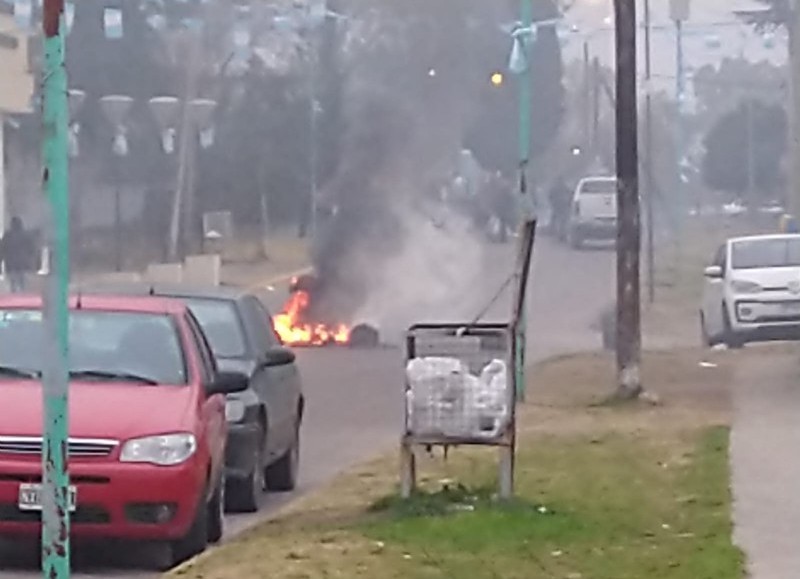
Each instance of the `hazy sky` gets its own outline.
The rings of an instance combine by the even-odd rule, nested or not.
[[[733,10],[758,6],[754,2],[746,0],[693,0],[691,4],[691,16],[685,27],[685,61],[689,69],[720,61],[727,56],[734,57],[741,54],[752,60],[769,60],[775,63],[782,63],[786,61],[787,45],[783,33],[776,34],[773,48],[765,48],[763,39],[753,33],[748,27],[738,24]],[[589,40],[590,52],[610,64],[613,60],[613,36],[610,27],[613,10],[611,0],[576,0],[575,5],[566,18],[569,22],[578,26],[583,33],[592,33]],[[669,19],[669,0],[650,0],[654,29],[652,37],[653,71],[654,78],[660,87],[667,88],[675,85],[676,63],[676,47],[674,27]],[[584,35],[573,35],[565,49],[566,59],[581,58]],[[708,47],[709,37],[717,37],[722,46],[718,48]],[[640,0],[638,16],[641,22],[643,14],[642,5],[644,1]],[[643,72],[644,58],[640,58],[639,68]]]

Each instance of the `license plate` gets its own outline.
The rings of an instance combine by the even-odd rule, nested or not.
[[[18,508],[22,511],[42,511],[42,485],[38,484],[22,484],[19,489],[18,502]],[[74,512],[77,507],[77,488],[71,485],[68,489],[68,508],[70,512]]]

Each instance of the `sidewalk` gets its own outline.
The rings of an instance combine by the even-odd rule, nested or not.
[[[800,367],[796,353],[754,355],[747,352],[738,372],[734,393],[734,420],[731,454],[735,508],[735,540],[747,555],[751,579],[791,579],[800,576],[800,549],[796,548],[800,531],[800,461],[797,456],[800,445]]]

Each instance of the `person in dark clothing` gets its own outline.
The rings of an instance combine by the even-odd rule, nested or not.
[[[26,285],[26,274],[35,269],[36,251],[32,236],[25,229],[21,218],[14,216],[11,221],[10,226],[0,241],[0,253],[12,293],[19,293],[25,291]]]
[[[563,178],[559,178],[553,185],[550,190],[549,199],[552,211],[552,225],[557,237],[561,239],[565,238],[567,231],[569,218],[569,214],[572,198],[572,193]]]

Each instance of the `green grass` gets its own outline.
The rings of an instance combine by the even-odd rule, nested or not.
[[[396,480],[395,462],[386,460],[351,475],[308,506],[259,528],[172,575],[201,579],[323,579],[701,579],[737,579],[743,577],[743,556],[732,544],[727,427],[662,431],[648,423],[643,429],[591,434],[537,435],[523,438],[526,444],[518,454],[517,499],[503,503],[494,498],[494,466],[487,453],[460,451],[450,458],[444,470],[451,481],[446,484],[429,476],[420,491],[408,502],[386,492]]]
[[[431,493],[420,493],[408,502],[389,497],[372,508],[383,516],[363,526],[362,531],[373,539],[403,550],[415,564],[403,566],[405,578],[468,577],[475,579],[559,577],[624,579],[629,578],[731,579],[743,576],[741,554],[731,543],[730,494],[728,487],[728,429],[717,428],[697,433],[678,443],[638,436],[614,435],[593,443],[581,438],[568,442],[556,439],[521,452],[518,475],[519,500],[506,505],[493,500],[485,485],[475,492],[461,486]],[[470,476],[489,477],[489,471]]]

